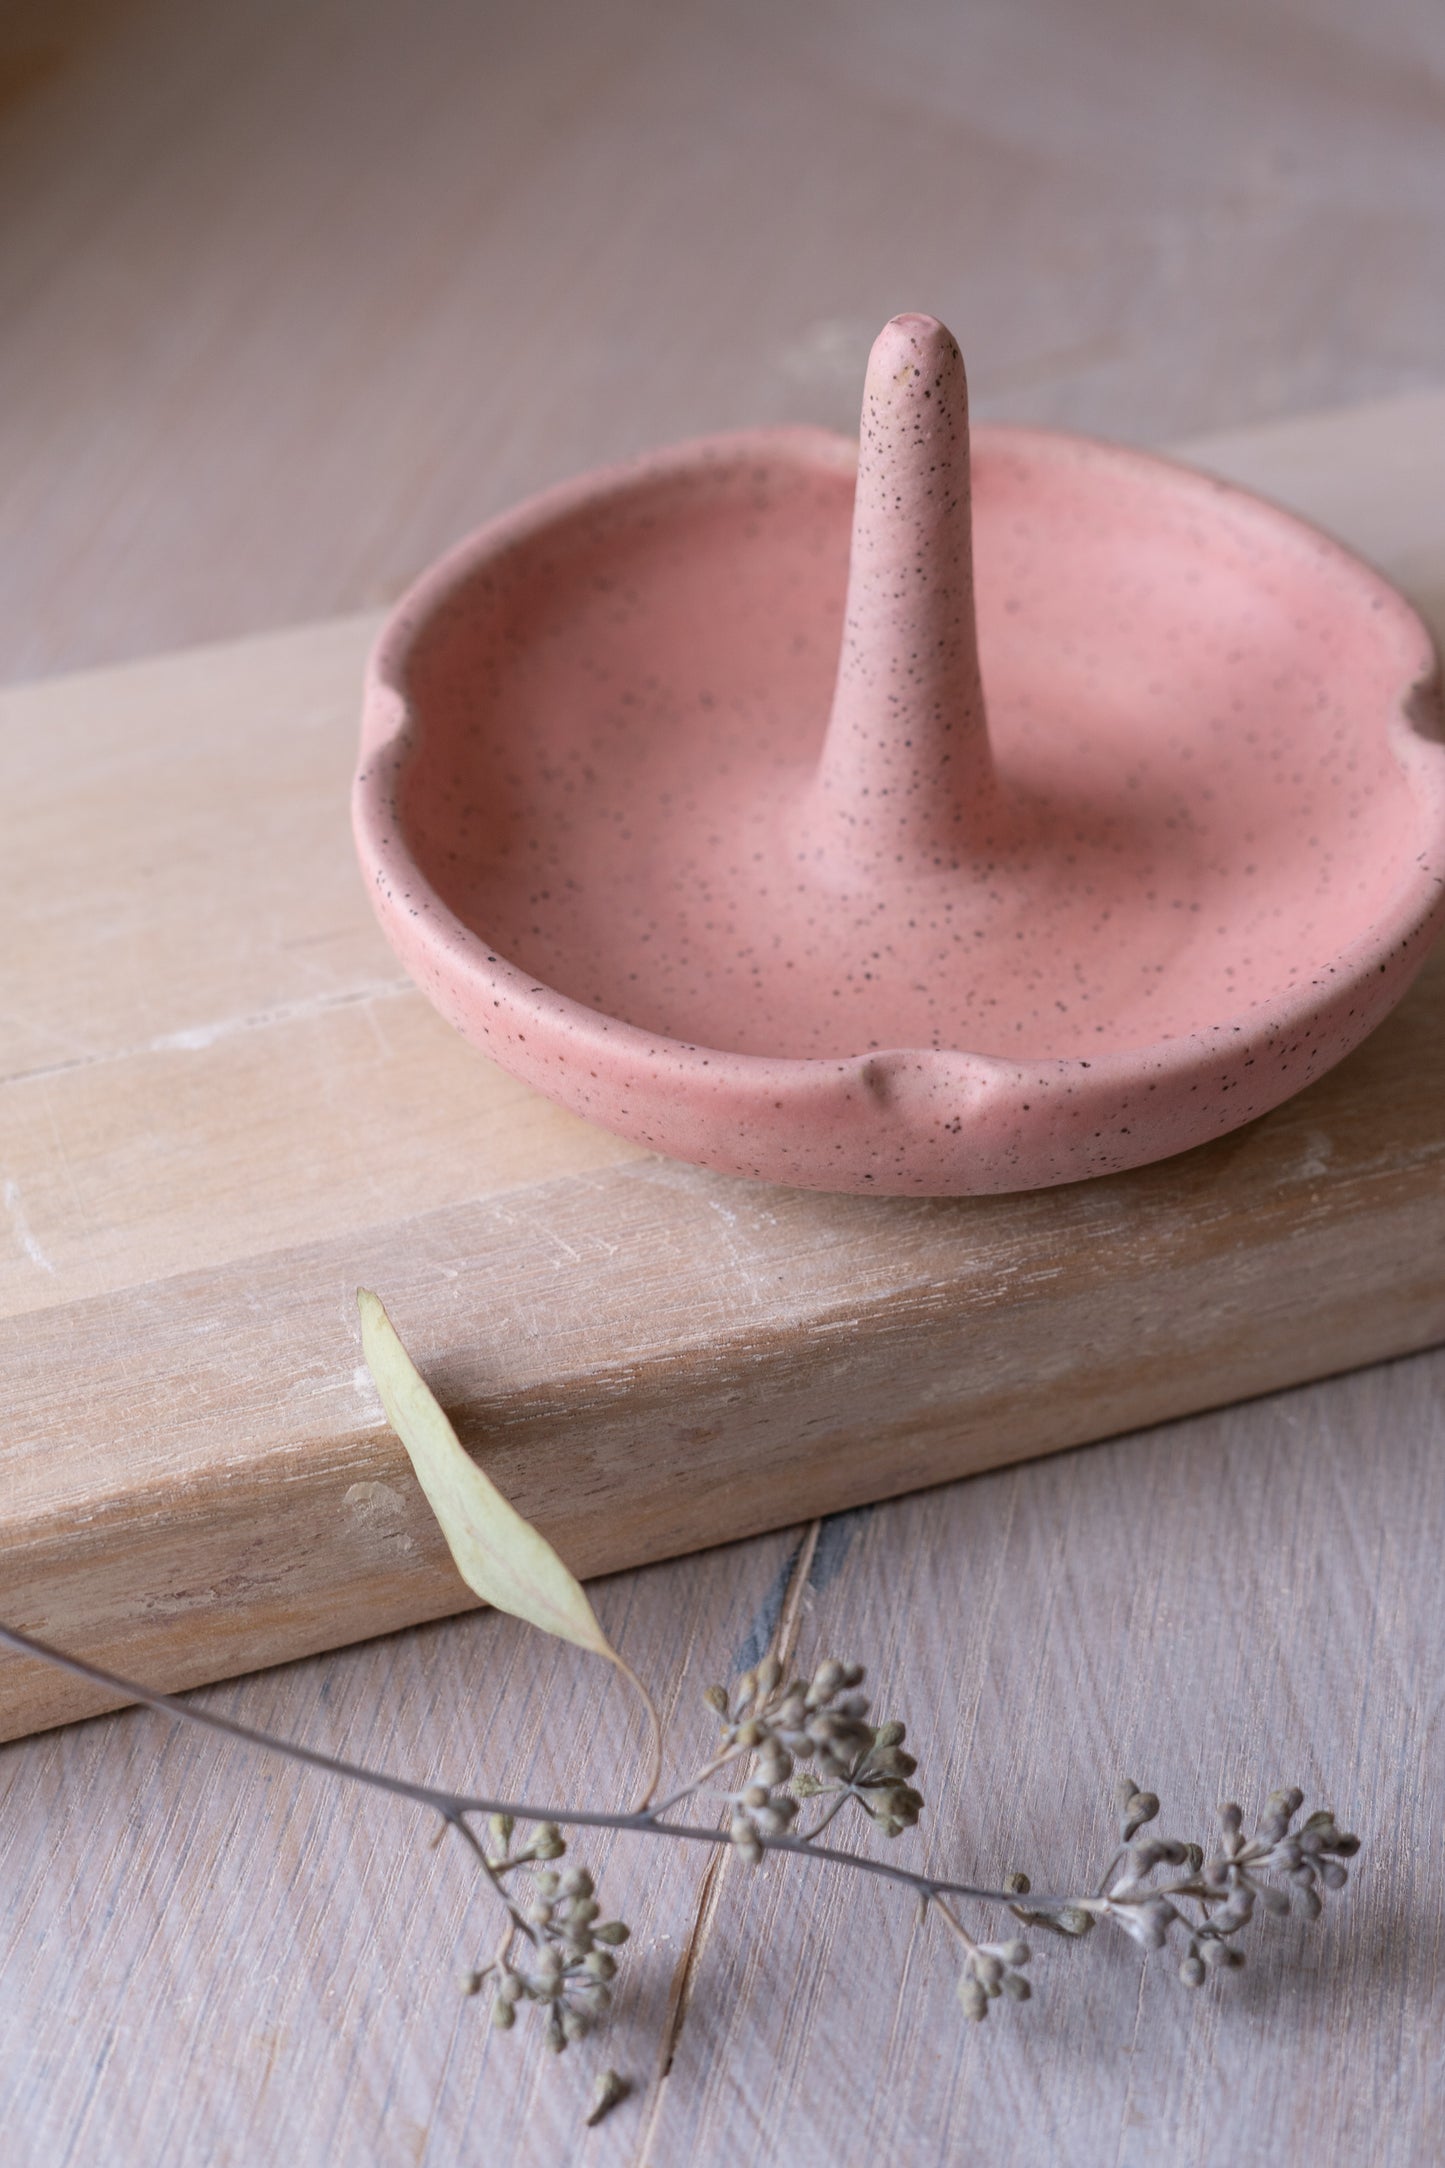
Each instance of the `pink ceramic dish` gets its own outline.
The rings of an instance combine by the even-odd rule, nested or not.
[[[1421,621],[1382,577],[1272,506],[1166,462],[1080,439],[1006,428],[979,431],[970,457],[963,370],[951,336],[928,317],[888,325],[870,359],[861,448],[821,431],[780,430],[685,445],[551,492],[485,527],[424,577],[392,615],[371,661],[354,806],[356,841],[383,929],[441,1012],[487,1054],[573,1110],[663,1152],[774,1181],[871,1193],[962,1194],[1042,1186],[1141,1164],[1232,1130],[1300,1089],[1351,1050],[1402,996],[1445,916],[1445,775],[1434,651]]]

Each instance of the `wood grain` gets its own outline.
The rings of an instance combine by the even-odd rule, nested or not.
[[[1438,2157],[1445,2118],[1432,2018],[1445,1978],[1438,1867],[1445,1841],[1438,1677],[1445,1359],[1438,1355],[915,1499],[855,1523],[808,1620],[800,1654],[858,1651],[880,1681],[880,1707],[905,1717],[934,1776],[923,1851],[983,1875],[1014,1867],[1086,1885],[1107,1860],[1106,1800],[1123,1772],[1159,1790],[1170,1833],[1205,1835],[1219,1799],[1238,1798],[1253,1812],[1273,1785],[1295,1781],[1364,1831],[1366,1849],[1345,1902],[1311,1932],[1288,1922],[1258,1937],[1231,1993],[1190,1996],[1168,1961],[1095,1939],[1076,1949],[1036,1936],[1035,1995],[1020,2023],[960,2029],[952,1949],[885,1892],[856,1889],[840,1870],[811,1904],[783,1868],[754,1876],[732,1869],[708,1926],[703,1978],[667,2081],[640,2118],[646,2141],[619,2158],[660,2164],[708,2157],[725,2132],[735,2162],[989,2158],[1070,2168],[1186,2162],[1424,2164]]]
[[[191,1685],[446,1613],[464,1598],[358,1362],[350,1291],[376,1283],[458,1422],[508,1492],[586,1574],[615,1571],[1431,1344],[1445,1335],[1445,959],[1433,965],[1386,1028],[1319,1086],[1220,1143],[1124,1177],[1012,1198],[918,1202],[780,1192],[659,1160],[557,1112],[453,1039],[401,977],[369,921],[342,820],[356,681],[369,623],[287,634],[14,692],[0,706],[19,841],[6,872],[22,937],[1,1100],[10,1242],[0,1286],[0,1357],[12,1427],[0,1517],[7,1615],[45,1637],[164,1687]],[[1418,574],[1445,545],[1445,396],[1358,418],[1215,448],[1237,474],[1284,459],[1294,491],[1387,544],[1395,517]],[[0,1727],[6,1736],[101,1707],[95,1693],[8,1654],[0,1663]]]
[[[1060,1878],[1103,1866],[1113,1780],[1124,1771],[1160,1789],[1171,1831],[1205,1831],[1217,1799],[1297,1780],[1365,1834],[1355,1882],[1319,1927],[1262,1928],[1245,1972],[1219,1993],[1187,1995],[1166,1963],[1097,1937],[1083,1948],[1039,1947],[1034,2002],[973,2029],[957,2015],[953,1952],[916,1926],[909,1903],[829,1870],[725,1867],[704,1903],[692,1849],[584,1843],[608,1904],[633,1921],[615,2024],[591,2050],[556,2067],[531,2036],[496,2036],[454,1982],[490,1936],[489,1914],[459,1852],[426,1853],[415,1813],[126,1712],[0,1749],[6,1875],[0,1909],[0,2106],[26,2168],[95,2157],[135,2161],[385,2160],[527,2168],[542,2158],[622,2164],[930,2161],[981,2148],[1010,2168],[1241,2162],[1425,2168],[1443,2130],[1435,2016],[1445,1976],[1439,1885],[1445,1765],[1435,1681],[1445,1621],[1445,1355],[1437,1353],[825,1523],[802,1616],[801,1661],[839,1652],[868,1662],[883,1711],[907,1718],[930,1807],[906,1855],[988,1875],[1015,1865]],[[630,1705],[581,1655],[484,1614],[205,1691],[207,1705],[422,1779],[617,1800],[641,1749]],[[756,1652],[776,1619],[792,1543],[784,1536],[596,1585],[603,1626],[662,1691],[678,1768],[708,1739],[699,1692],[714,1674]],[[630,2076],[635,2096],[584,2141],[579,2120],[604,2060]],[[667,2072],[662,2050],[684,1971],[692,1989]]]
[[[709,429],[797,419],[856,427],[861,359],[880,324],[901,308],[935,311],[962,337],[977,412],[1159,443],[1201,431],[1439,383],[1445,348],[1444,18],[1436,0],[1088,0],[893,0],[884,8],[849,0],[541,0],[510,10],[472,0],[245,0],[10,0],[0,20],[0,679],[37,675],[379,604],[478,519],[586,466]]]

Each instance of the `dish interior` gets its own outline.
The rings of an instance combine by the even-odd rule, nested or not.
[[[1014,432],[977,432],[973,454],[974,557],[980,655],[1002,814],[984,845],[963,862],[899,864],[880,881],[819,844],[812,787],[828,717],[842,625],[854,483],[845,462],[784,455],[648,472],[480,559],[417,635],[406,667],[417,737],[401,779],[400,818],[419,867],[451,911],[495,953],[588,1007],[668,1038],[734,1052],[803,1058],[932,1045],[1029,1061],[1141,1046],[1219,1024],[1324,976],[1387,909],[1413,857],[1416,815],[1386,727],[1399,692],[1399,652],[1358,569],[1291,522],[1211,484],[1102,447]]]

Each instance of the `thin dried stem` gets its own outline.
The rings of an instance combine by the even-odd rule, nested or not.
[[[523,1821],[623,1831],[723,1847],[732,1843],[726,1829],[660,1822],[654,1809],[625,1813],[519,1802],[449,1792],[357,1764],[280,1738],[149,1688],[55,1648],[33,1636],[0,1623],[0,1644],[57,1666],[128,1701],[139,1703],[184,1722],[220,1733],[260,1750],[429,1808],[454,1825],[470,1814],[502,1814]],[[789,1835],[763,1839],[764,1850],[823,1860],[890,1881],[930,1898],[945,1893],[977,1901],[1013,1905],[1018,1899],[1008,1892],[921,1874],[884,1862]],[[1076,1897],[1029,1894],[1029,1906],[1045,1911],[1078,1904]]]
[[[840,1792],[812,1829],[804,1832],[798,1832],[798,1841],[811,1845],[814,1841],[842,1811],[854,1794],[845,1790]]]
[[[638,1806],[638,1812],[647,1811],[660,1782],[663,1756],[663,1737],[660,1717],[653,1696],[643,1681],[624,1660],[614,1654],[615,1666],[630,1682],[643,1702],[649,1725],[649,1753],[648,1780]]]
[[[928,1901],[956,1939],[971,1953],[978,1947],[976,1943],[943,1896],[936,1894]]]
[[[512,1930],[525,1936],[529,1942],[536,1943],[537,1938],[532,1928],[512,1902],[502,1884],[498,1870],[494,1866],[482,1844],[462,1814],[448,1817],[449,1823],[466,1841],[493,1893],[510,1918]]]
[[[592,2031],[607,2006],[615,1963],[609,1949],[628,1939],[625,1921],[598,1921],[592,1878],[583,1868],[537,1873],[533,1906],[525,1917],[504,1888],[504,1874],[525,1863],[538,1867],[567,1850],[557,1828],[541,1827],[524,1852],[493,1859],[467,1817],[488,1813],[508,1855],[514,1822],[603,1829],[732,1849],[754,1864],[766,1853],[820,1860],[912,1890],[925,1913],[933,1906],[965,1954],[958,1995],[966,2017],[979,2021],[994,2000],[1028,2001],[1029,1946],[1018,1937],[981,1942],[963,1925],[948,1898],[1005,1907],[1018,1919],[1076,1939],[1102,1919],[1122,1927],[1144,1951],[1163,1949],[1175,1932],[1186,1944],[1178,1975],[1187,1987],[1201,1986],[1210,1969],[1232,1970],[1245,1961],[1236,1940],[1257,1912],[1319,1917],[1322,1891],[1342,1889],[1360,1839],[1341,1831],[1327,1808],[1294,1827],[1303,1799],[1297,1786],[1271,1793],[1251,1835],[1238,1803],[1221,1805],[1213,1850],[1146,1831],[1161,1811],[1157,1796],[1124,1779],[1119,1788],[1121,1846],[1094,1895],[1034,1894],[1022,1875],[1000,1890],[919,1872],[816,1841],[851,1798],[890,1836],[916,1824],[923,1797],[904,1781],[917,1765],[902,1749],[903,1724],[869,1725],[859,1685],[863,1667],[827,1659],[807,1682],[785,1680],[776,1654],[738,1681],[735,1700],[717,1686],[706,1697],[729,1731],[722,1752],[660,1805],[622,1812],[514,1802],[445,1791],[294,1744],[117,1675],[1,1624],[0,1644],[59,1667],[114,1695],[299,1764],[424,1806],[461,1834],[509,1924],[497,1959],[467,1980],[470,1993],[494,1970],[500,1976],[492,2023],[510,2029],[519,1997],[546,2010],[546,2039],[556,2050]],[[668,1823],[660,1816],[723,1767],[758,1748],[757,1778],[732,1795],[728,1827]],[[824,1772],[839,1778],[836,1795],[812,1831],[791,1833],[779,1803],[794,1755],[815,1753]],[[507,1964],[517,1934],[534,1954],[524,1975]],[[1182,1870],[1167,1881],[1154,1876],[1169,1867]]]
[[[733,1745],[697,1770],[692,1777],[661,1801],[654,1804],[647,1810],[654,1822],[684,1800],[692,1796],[714,1775],[752,1749]]]

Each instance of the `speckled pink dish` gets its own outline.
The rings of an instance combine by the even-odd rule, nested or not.
[[[354,803],[356,840],[383,928],[430,999],[485,1053],[575,1111],[667,1153],[772,1181],[874,1193],[961,1194],[1051,1185],[1160,1158],[1233,1129],[1299,1090],[1353,1048],[1403,994],[1445,912],[1445,779],[1434,651],[1419,618],[1377,574],[1290,516],[1183,468],[1093,442],[1008,428],[979,431],[970,464],[964,373],[953,338],[931,318],[905,315],[884,328],[868,367],[861,449],[821,431],[782,430],[689,444],[556,490],[495,522],[447,556],[399,605],[372,658]]]

